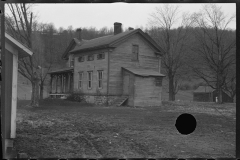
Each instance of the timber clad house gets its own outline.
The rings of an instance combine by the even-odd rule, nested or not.
[[[114,35],[110,35],[90,40],[85,40],[81,39],[81,29],[77,30],[79,35],[79,39],[74,38],[70,43],[63,55],[62,58],[66,60],[68,67],[50,72],[51,80],[51,87],[50,96],[53,97],[64,96],[73,92],[78,93],[84,98],[86,102],[100,104],[106,103],[112,105],[117,105],[126,104],[130,106],[157,106],[161,105],[162,80],[165,76],[160,73],[161,62],[161,58],[163,51],[157,43],[146,33],[145,33],[140,29],[135,29],[130,28],[127,32],[122,32],[121,23],[116,22],[114,25]]]

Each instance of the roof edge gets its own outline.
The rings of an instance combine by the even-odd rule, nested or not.
[[[76,53],[79,53],[89,51],[100,49],[109,48],[115,48],[115,47],[107,45],[102,45],[100,46],[94,47],[82,49],[80,50],[72,51],[68,52],[74,54]]]
[[[75,38],[73,38],[70,42],[68,46],[64,52],[61,58],[65,60],[69,59],[67,58],[69,57],[65,57],[70,53],[69,51],[72,45],[74,44],[78,45],[77,44],[75,40]]]
[[[160,76],[154,75],[146,75],[146,76],[134,73],[131,71],[123,67],[120,67],[123,69],[135,75],[143,77],[167,77],[164,75],[158,75]],[[161,74],[160,72],[159,74]]]

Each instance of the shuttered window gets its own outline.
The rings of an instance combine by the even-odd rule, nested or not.
[[[79,72],[79,78],[78,89],[81,89],[82,88],[83,78],[83,72]]]
[[[97,55],[97,59],[99,60],[100,59],[105,59],[105,54],[103,53],[101,53]]]
[[[139,46],[137,45],[132,45],[132,60],[134,61],[138,61],[139,50]]]
[[[84,62],[84,56],[80,56],[78,59],[78,62]]]
[[[103,82],[103,71],[101,70],[102,71],[98,71],[98,88],[101,89],[102,89],[103,84],[102,86]]]
[[[90,71],[88,73],[88,89],[91,89],[92,87],[92,73],[94,72]]]
[[[94,55],[88,55],[87,61],[88,60],[89,61],[93,61],[94,59]]]

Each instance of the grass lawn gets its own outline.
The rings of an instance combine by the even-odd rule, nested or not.
[[[174,103],[166,102],[160,107],[133,108],[123,107],[106,107],[92,106],[75,102],[69,102],[65,100],[44,100],[38,108],[32,108],[26,105],[29,101],[19,101],[17,113],[17,137],[14,143],[15,147],[21,152],[27,153],[32,158],[95,158],[108,157],[129,158],[150,157],[154,158],[171,157],[180,157],[184,158],[191,157],[203,157],[207,158],[226,157],[235,157],[235,104],[225,104],[221,105],[206,103],[196,103],[182,102]],[[183,135],[179,134],[175,127],[175,120],[181,113],[190,113],[195,116],[197,123],[196,131],[189,135]]]

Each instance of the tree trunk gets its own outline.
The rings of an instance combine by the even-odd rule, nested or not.
[[[39,105],[39,82],[38,78],[34,78],[32,82],[32,91],[31,102],[31,106],[34,107],[38,107]]]
[[[169,75],[169,101],[174,101],[175,100],[174,87],[174,77],[171,75]]]
[[[40,99],[43,99],[43,90],[44,88],[43,83],[40,83]]]
[[[222,98],[222,90],[223,89],[219,88],[218,93],[218,103],[222,104],[223,103]]]

